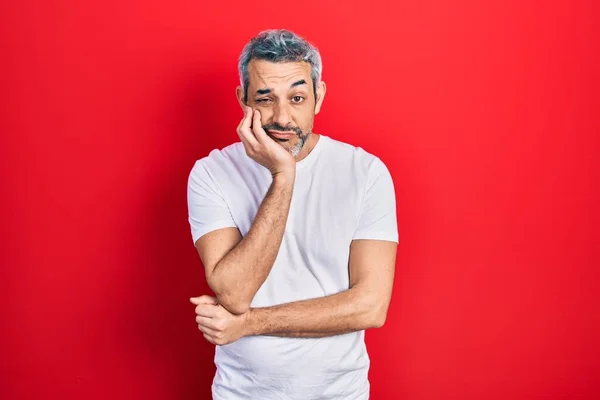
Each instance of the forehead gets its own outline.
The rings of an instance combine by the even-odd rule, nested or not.
[[[309,84],[311,77],[311,65],[307,62],[289,62],[275,63],[264,60],[251,60],[248,67],[249,86],[255,88],[275,88],[279,86],[287,89],[293,83],[303,78]]]

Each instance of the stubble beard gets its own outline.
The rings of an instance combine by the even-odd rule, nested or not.
[[[288,150],[295,159],[301,151],[308,140],[310,136],[311,132],[309,131],[308,133],[304,134],[298,135],[298,142],[293,147]]]
[[[286,149],[295,159],[301,151],[308,140],[312,132],[312,128],[311,126],[305,134],[299,127],[283,127],[276,123],[263,125],[263,129],[267,132],[271,130],[278,131],[286,131],[291,130],[295,132],[298,139],[297,143],[291,147],[286,147],[284,142],[279,142],[280,145]]]

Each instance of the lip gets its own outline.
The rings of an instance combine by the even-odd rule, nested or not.
[[[290,139],[296,136],[295,132],[287,132],[271,131],[267,131],[270,135],[278,139]]]

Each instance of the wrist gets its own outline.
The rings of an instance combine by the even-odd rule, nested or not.
[[[245,314],[245,319],[243,332],[243,336],[251,336],[256,335],[258,334],[256,330],[254,315],[254,309],[250,308]]]
[[[295,180],[296,174],[296,169],[295,168],[291,169],[290,169],[279,172],[273,174],[273,182],[276,184],[286,185],[293,184]]]

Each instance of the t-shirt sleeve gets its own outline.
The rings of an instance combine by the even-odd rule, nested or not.
[[[201,159],[195,163],[190,173],[188,181],[187,192],[188,212],[189,216],[188,220],[190,225],[192,238],[194,243],[205,234],[211,231],[223,228],[236,226],[222,192],[218,184],[213,179]]]
[[[353,238],[354,239],[366,239],[392,241],[398,243],[398,233],[396,211],[396,202],[394,185],[390,172],[384,163],[377,157],[370,167],[367,180],[366,192]]]

